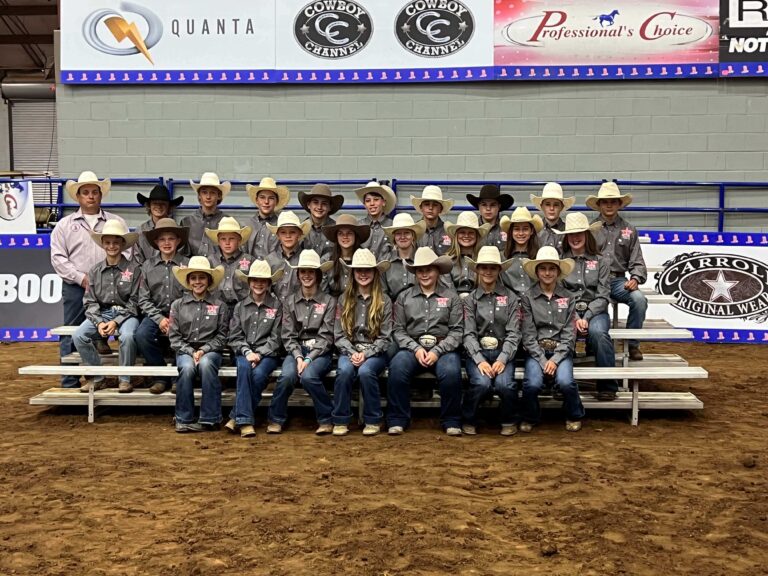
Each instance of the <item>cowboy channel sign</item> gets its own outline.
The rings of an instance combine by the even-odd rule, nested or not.
[[[507,1],[497,0],[288,0],[237,1],[214,3],[198,0],[177,3],[154,0],[69,0],[62,5],[61,25],[62,83],[73,84],[360,83],[567,79],[621,79],[712,77],[741,73],[746,65],[734,71],[732,51],[724,51],[719,41],[721,22],[735,11],[744,14],[745,29],[724,21],[722,28],[734,37],[735,50],[766,44],[762,21],[749,0],[676,0],[657,2],[611,3],[595,0],[552,2],[548,0]],[[750,65],[751,76],[765,73],[763,66]]]

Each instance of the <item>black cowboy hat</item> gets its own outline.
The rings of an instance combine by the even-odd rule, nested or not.
[[[466,197],[469,203],[477,209],[481,200],[490,199],[497,200],[500,205],[500,211],[504,211],[510,208],[514,203],[514,198],[508,194],[500,194],[500,189],[498,185],[494,184],[485,184],[482,187],[478,196],[471,194],[467,194]]]
[[[145,196],[141,193],[137,193],[137,201],[143,206],[152,201],[162,201],[169,202],[172,207],[178,207],[184,200],[183,196],[178,197],[171,199],[170,191],[163,185],[158,184],[154,186],[150,192],[149,196]]]

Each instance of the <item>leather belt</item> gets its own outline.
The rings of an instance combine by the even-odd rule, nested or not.
[[[480,345],[483,350],[494,350],[499,348],[500,343],[498,339],[494,337],[490,336],[487,336],[480,338]]]
[[[546,338],[538,340],[539,345],[546,351],[552,352],[556,349],[560,342],[557,340]]]

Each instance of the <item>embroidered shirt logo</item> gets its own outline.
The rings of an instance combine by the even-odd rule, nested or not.
[[[507,296],[497,296],[496,299],[496,305],[499,306],[507,306],[508,304],[507,299],[508,301]]]
[[[214,315],[218,315],[219,307],[218,305],[207,305],[206,308],[206,315],[210,316]]]
[[[568,308],[569,302],[569,298],[558,298],[556,301],[559,310],[563,310]]]
[[[593,260],[587,260],[586,262],[586,266],[587,270],[592,270],[592,271],[597,269],[597,261]]]
[[[632,235],[632,229],[628,227],[623,229],[622,228],[621,233],[622,239],[630,239]]]
[[[276,315],[276,309],[272,308],[266,308],[265,311],[265,317],[268,319],[275,319]]]
[[[445,297],[438,297],[437,299],[436,297],[436,302],[437,308],[447,308],[448,306],[449,298]]]

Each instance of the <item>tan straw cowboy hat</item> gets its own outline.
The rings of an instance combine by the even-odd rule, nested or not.
[[[209,260],[203,256],[193,256],[185,267],[174,266],[172,269],[174,276],[181,285],[188,290],[191,290],[188,280],[189,275],[195,272],[203,272],[209,274],[212,280],[207,290],[212,293],[224,277],[225,271],[223,266],[219,266],[211,268]]]
[[[603,182],[598,192],[597,196],[591,195],[586,198],[585,204],[592,210],[599,211],[599,201],[606,199],[617,199],[621,201],[621,210],[632,203],[632,195],[629,193],[622,195],[616,182],[611,181],[609,182]]]
[[[561,201],[563,204],[563,211],[566,211],[572,207],[577,199],[573,196],[566,198],[563,197],[563,190],[560,184],[553,182],[549,182],[544,186],[541,197],[531,194],[530,197],[531,202],[535,205],[538,210],[541,210],[541,205],[544,200],[549,199],[553,199]]]
[[[246,184],[246,189],[253,204],[256,205],[258,192],[263,191],[268,191],[274,193],[277,198],[277,202],[274,211],[279,212],[287,205],[290,195],[289,189],[284,186],[278,185],[274,179],[270,177],[263,177],[258,185]]]
[[[544,225],[543,221],[539,215],[532,215],[527,207],[521,206],[515,209],[510,217],[502,216],[500,223],[500,227],[504,232],[508,232],[515,223],[530,223],[533,227],[536,233],[540,232],[543,229]]]
[[[222,233],[234,233],[240,235],[240,241],[239,246],[244,245],[247,241],[251,234],[252,230],[250,226],[241,227],[235,218],[227,216],[225,216],[220,221],[217,229],[212,229],[206,228],[205,231],[206,236],[214,243],[218,243],[218,235]]]
[[[553,228],[553,232],[560,235],[572,234],[589,231],[594,235],[602,228],[602,221],[597,221],[591,224],[588,221],[587,217],[582,213],[569,213],[565,220],[565,229],[561,231]]]
[[[394,233],[398,230],[409,230],[413,232],[415,236],[415,241],[418,241],[424,234],[426,230],[426,223],[423,219],[416,223],[409,213],[402,212],[395,215],[392,226],[382,227],[382,229],[391,242],[394,242]]]
[[[114,219],[106,221],[101,231],[102,232],[91,232],[90,235],[93,241],[100,246],[102,246],[103,237],[108,236],[114,236],[122,238],[125,242],[124,250],[127,249],[135,244],[138,238],[138,233],[129,231],[121,221]]]
[[[344,200],[344,196],[340,194],[334,195],[333,194],[329,185],[322,183],[318,183],[313,186],[309,192],[298,192],[298,199],[300,204],[305,211],[309,212],[308,204],[313,197],[319,197],[327,199],[330,205],[329,211],[329,215],[336,213],[342,207]]]
[[[218,189],[222,194],[222,199],[231,191],[231,183],[227,181],[221,183],[219,176],[213,172],[206,172],[201,175],[200,181],[197,183],[190,179],[190,185],[197,193],[201,187],[213,187]]]
[[[535,280],[537,279],[536,268],[539,264],[546,263],[552,263],[557,265],[561,271],[557,280],[561,280],[569,275],[572,271],[575,265],[574,260],[570,258],[560,259],[557,249],[551,246],[544,246],[538,250],[537,254],[535,259],[530,259],[524,258],[522,262],[522,266],[524,270],[529,276]]]
[[[339,229],[345,227],[352,229],[359,243],[363,243],[369,238],[371,230],[370,226],[365,224],[359,224],[357,220],[354,216],[347,214],[341,214],[336,219],[336,223],[332,225],[326,225],[322,227],[322,231],[325,237],[334,244],[337,242],[337,234]]]
[[[309,220],[302,223],[299,220],[297,215],[292,211],[282,211],[278,217],[277,224],[273,225],[268,223],[266,225],[269,230],[273,235],[277,235],[278,230],[283,227],[297,227],[302,233],[300,240],[307,235],[311,227],[311,223]]]
[[[310,249],[308,250],[304,250],[300,253],[297,265],[288,265],[294,269],[318,269],[325,273],[332,268],[334,263],[331,261],[321,262],[320,258],[316,251]]]
[[[385,201],[384,214],[389,214],[395,208],[397,201],[395,193],[389,186],[373,180],[369,182],[362,188],[355,189],[355,193],[359,200],[364,203],[365,194],[372,193],[381,196]]]
[[[418,268],[430,266],[436,266],[441,274],[445,274],[451,271],[453,266],[453,262],[449,256],[439,256],[429,247],[419,247],[416,251],[413,260],[413,264],[405,264],[406,269],[411,272],[415,272]]]
[[[279,269],[273,273],[268,263],[263,260],[255,260],[251,265],[247,275],[237,269],[235,272],[235,276],[242,280],[246,281],[249,279],[265,279],[269,280],[273,283],[277,281],[284,275],[284,269]]]
[[[189,228],[180,226],[171,218],[161,218],[155,225],[154,229],[144,231],[143,233],[148,242],[154,247],[157,248],[157,239],[163,232],[174,232],[181,240],[177,248],[179,248],[187,243],[189,232]]]
[[[375,255],[369,250],[361,247],[354,252],[351,264],[346,264],[342,259],[341,264],[346,269],[371,269],[375,268],[379,270],[379,272],[384,272],[389,269],[391,262],[387,261],[376,262]]]
[[[455,237],[459,229],[464,228],[468,228],[476,231],[478,235],[478,239],[485,237],[490,230],[492,224],[487,224],[479,225],[479,220],[476,214],[468,211],[465,211],[460,213],[455,224],[450,222],[445,223],[445,227],[446,231],[451,237]]]
[[[501,255],[499,249],[495,246],[484,246],[479,250],[476,261],[469,258],[467,258],[468,266],[472,272],[476,270],[477,265],[495,265],[500,267],[502,271],[507,270],[513,263],[513,259],[501,260]]]
[[[78,177],[77,181],[72,180],[68,180],[65,185],[66,190],[74,201],[78,203],[77,194],[81,186],[86,185],[97,185],[100,189],[103,197],[107,195],[111,187],[111,181],[108,177],[100,181],[93,171],[83,171]]]
[[[410,198],[412,203],[416,210],[421,213],[421,204],[425,201],[433,201],[441,204],[444,212],[450,211],[454,204],[453,200],[445,199],[443,198],[443,194],[441,188],[435,185],[428,185],[423,189],[421,198],[411,195]]]

